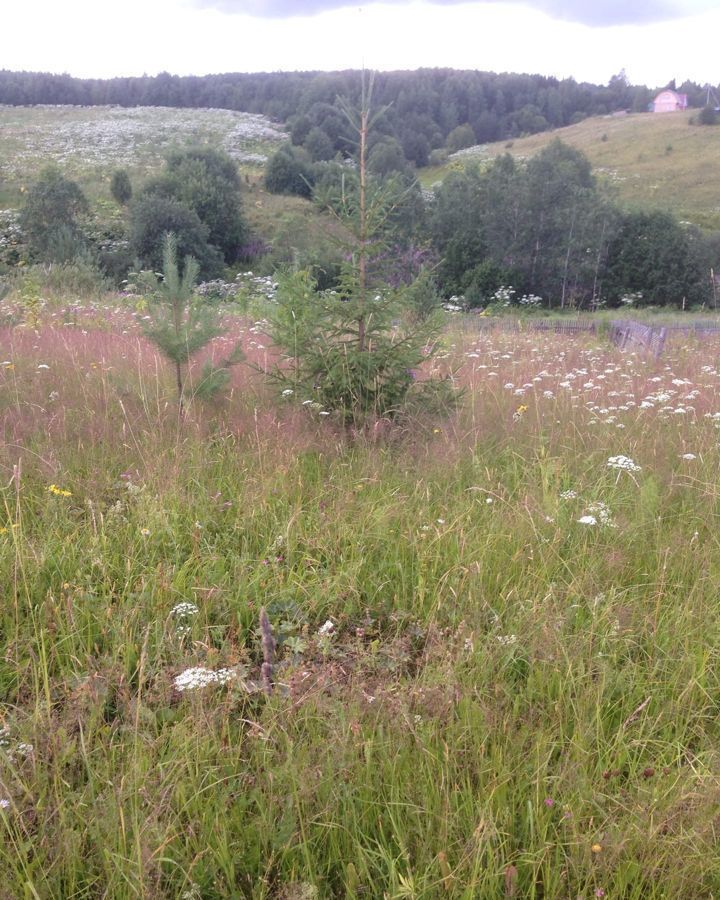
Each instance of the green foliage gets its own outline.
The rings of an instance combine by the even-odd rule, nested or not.
[[[31,266],[27,277],[34,281],[41,292],[61,297],[82,298],[94,298],[108,290],[109,286],[106,278],[87,254],[82,254],[70,262]]]
[[[472,146],[477,143],[475,133],[472,127],[468,123],[458,126],[451,131],[447,138],[446,147],[447,151],[451,154]]]
[[[403,301],[407,311],[413,321],[423,322],[427,321],[441,309],[442,299],[433,273],[423,268],[418,276],[404,291]]]
[[[264,181],[264,186],[270,193],[279,194],[290,194],[307,198],[311,196],[316,173],[307,153],[299,148],[287,144],[282,147],[271,157],[266,166]]]
[[[238,251],[249,233],[242,214],[241,183],[235,162],[226,154],[212,148],[198,147],[170,152],[167,160],[165,170],[162,174],[145,185],[142,192],[143,197],[156,196],[175,201],[194,213],[207,230],[207,241],[212,253],[221,255],[226,263],[233,263],[238,257]],[[202,263],[202,256],[197,257]]]
[[[698,121],[700,125],[710,126],[718,124],[720,121],[720,117],[714,106],[710,105],[705,105],[700,111],[698,115]]]
[[[208,242],[209,230],[200,220],[197,214],[176,199],[153,193],[139,195],[131,205],[130,226],[130,243],[132,251],[142,265],[156,271],[161,268],[163,260],[163,242],[167,234],[172,233],[175,237],[178,253],[182,256],[191,256],[198,262],[200,275],[211,278],[222,274],[223,264],[221,253]]]
[[[37,181],[28,192],[26,203],[21,212],[20,225],[25,235],[31,253],[42,261],[65,262],[72,259],[81,252],[84,244],[80,219],[88,210],[87,201],[80,187],[73,181],[64,177],[56,167],[48,167],[42,171]]]
[[[124,169],[118,169],[113,172],[111,179],[110,188],[111,194],[118,204],[124,206],[129,202],[132,196],[132,186],[128,172]]]
[[[41,295],[41,291],[40,282],[37,274],[33,272],[24,277],[20,289],[20,300],[24,313],[24,324],[34,330],[38,327],[40,319],[40,312],[42,308],[43,301]]]
[[[163,246],[163,279],[150,272],[141,273],[143,285],[149,290],[149,307],[152,319],[143,326],[145,334],[174,366],[180,411],[184,409],[184,382],[183,369],[197,353],[205,348],[215,338],[225,333],[214,306],[195,301],[194,288],[199,271],[197,261],[186,256],[182,273],[177,262],[177,242],[174,234],[167,234]],[[218,366],[209,361],[205,363],[200,379],[193,392],[194,396],[211,397],[227,384],[230,367],[242,360],[239,344]]]
[[[332,197],[332,183],[327,182],[323,199],[338,218],[347,236],[337,291],[317,292],[315,281],[307,271],[289,274],[281,281],[278,293],[278,311],[272,324],[273,341],[287,356],[287,366],[275,369],[275,381],[320,412],[334,414],[346,426],[362,427],[370,420],[380,418],[394,419],[414,398],[427,408],[431,398],[443,394],[449,408],[454,399],[448,381],[416,381],[416,373],[432,353],[433,326],[418,316],[406,326],[398,325],[403,297],[382,283],[382,267],[373,267],[373,262],[390,248],[393,237],[393,219],[403,198],[396,179],[371,179],[367,164],[368,134],[374,121],[383,111],[370,116],[371,81],[358,112],[346,107],[346,114],[359,136],[358,170],[340,178],[341,193]]]
[[[514,276],[501,266],[490,259],[485,259],[466,274],[465,286],[463,291],[466,301],[467,308],[478,308],[486,306],[491,300],[501,286],[514,283]]]
[[[705,245],[697,231],[683,227],[670,214],[661,212],[635,212],[624,215],[609,249],[605,284],[608,297],[615,305],[625,294],[641,292],[645,304],[685,306],[705,302],[710,299],[710,287],[704,257]]]
[[[374,144],[368,158],[368,170],[375,175],[386,176],[396,173],[409,173],[409,166],[401,145],[395,139],[385,139]]]
[[[314,125],[311,129],[303,142],[303,146],[309,155],[311,160],[316,162],[321,161],[329,161],[334,157],[335,151],[333,143],[324,130]]]
[[[281,278],[277,296],[278,310],[271,322],[273,340],[286,354],[289,367],[276,369],[272,376],[280,387],[292,390],[298,403],[307,401],[313,410],[333,413],[341,423],[358,427],[378,418],[395,419],[403,410],[434,411],[439,405],[451,410],[455,399],[449,381],[417,380],[422,368],[434,351],[433,340],[439,335],[440,323],[429,321],[431,309],[423,305],[429,291],[427,285],[417,287],[409,325],[399,324],[404,312],[408,310],[408,297],[387,291],[362,300],[360,296],[357,268],[351,264],[345,267],[338,292],[317,292],[314,279],[305,271],[288,274]]]
[[[486,286],[482,282],[471,288],[477,266],[486,261],[493,271],[513,272],[512,282],[517,289],[538,295],[561,307],[589,303],[596,291],[615,215],[611,206],[594,181],[588,160],[578,151],[555,140],[525,164],[518,163],[509,155],[497,158],[484,171],[471,167],[462,172],[451,173],[437,192],[431,215],[431,227],[434,245],[442,256],[441,274],[445,292],[460,293],[470,288],[478,300]]]

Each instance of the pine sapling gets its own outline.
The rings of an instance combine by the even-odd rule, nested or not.
[[[180,417],[184,415],[185,384],[184,371],[192,358],[215,338],[225,333],[215,309],[200,302],[193,292],[199,269],[198,262],[187,256],[181,273],[177,260],[177,243],[174,235],[166,234],[163,251],[163,274],[161,280],[154,273],[142,272],[142,282],[150,289],[149,304],[151,318],[144,330],[146,335],[174,366]],[[193,392],[195,396],[206,398],[218,392],[229,381],[229,369],[244,358],[239,343],[228,356],[217,365],[209,361],[203,367],[200,381]]]

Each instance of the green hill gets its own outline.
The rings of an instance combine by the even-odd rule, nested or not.
[[[135,182],[159,168],[168,150],[191,144],[209,144],[227,151],[247,173],[263,164],[267,156],[286,136],[282,129],[263,116],[218,109],[181,109],[158,107],[123,108],[119,107],[44,106],[26,107],[0,106],[0,208],[22,206],[22,193],[43,166],[55,163],[69,177],[77,180],[90,199],[109,195],[109,179],[113,170],[122,167],[129,170]]]
[[[697,124],[698,111],[666,114],[638,114],[589,118],[576,125],[511,141],[484,145],[455,154],[445,166],[428,169],[421,174],[426,187],[443,178],[453,166],[464,165],[471,160],[486,160],[507,152],[518,158],[530,157],[558,137],[588,155],[597,175],[612,184],[620,203],[626,206],[670,210],[681,219],[708,229],[720,229],[720,178],[716,177],[720,156],[720,126],[710,127]]]
[[[45,165],[56,164],[67,176],[77,181],[90,201],[92,210],[99,220],[112,219],[119,211],[110,194],[110,179],[115,168],[127,168],[135,188],[160,169],[168,150],[193,144],[207,144],[222,149],[238,161],[245,183],[245,213],[255,233],[287,255],[329,254],[329,235],[337,231],[337,224],[305,199],[267,194],[262,187],[262,173],[265,160],[287,137],[283,129],[264,116],[220,109],[184,109],[148,107],[124,108],[119,107],[45,106],[23,107],[0,106],[0,210],[22,208],[25,192]]]

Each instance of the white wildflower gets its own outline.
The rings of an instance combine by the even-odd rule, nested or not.
[[[623,455],[609,457],[607,461],[607,466],[611,468],[633,472],[641,471],[641,467],[634,462],[631,458]]]
[[[199,608],[193,603],[188,601],[184,601],[177,604],[171,611],[171,615],[179,618],[196,615],[199,611]]]
[[[326,636],[334,633],[335,625],[332,620],[328,619],[318,630],[318,635],[322,636]]]
[[[577,522],[584,525],[593,526],[597,525],[597,520],[595,516],[589,515],[584,515],[578,519]]]
[[[203,688],[212,684],[225,684],[238,676],[232,669],[224,668],[217,670],[211,670],[204,667],[191,667],[175,677],[174,682],[175,689],[180,692],[199,689]]]

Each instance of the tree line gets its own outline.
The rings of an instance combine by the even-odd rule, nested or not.
[[[572,124],[586,117],[622,110],[645,111],[655,92],[643,85],[631,85],[622,71],[603,86],[537,75],[439,69],[377,73],[374,96],[385,112],[375,127],[375,133],[396,140],[406,159],[418,167],[429,164],[433,150],[458,150],[467,145],[504,139]],[[350,70],[342,72],[234,73],[199,76],[160,75],[103,79],[83,79],[61,74],[1,70],[0,75],[0,104],[15,105],[54,104],[222,108],[266,115],[289,125],[294,145],[307,145],[314,156],[347,151],[354,138],[336,98],[342,97],[359,104],[360,73]],[[706,95],[704,87],[688,81],[678,88],[688,94],[691,106],[703,107]]]
[[[665,212],[623,211],[593,175],[589,161],[582,153],[557,139],[526,162],[505,154],[491,162],[453,169],[434,191],[422,191],[408,164],[393,158],[392,146],[382,141],[373,145],[366,134],[363,161],[366,183],[363,189],[357,157],[312,163],[304,150],[287,144],[268,162],[264,188],[275,193],[300,193],[341,222],[363,207],[380,210],[372,224],[377,246],[364,263],[368,279],[395,290],[416,284],[408,293],[420,317],[444,298],[469,308],[520,306],[568,309],[632,304],[689,306],[716,303],[718,286],[711,273],[720,272],[720,233],[704,234]],[[203,279],[218,278],[242,260],[269,274],[283,262],[262,234],[252,234],[243,211],[243,187],[234,160],[216,149],[198,147],[171,151],[161,172],[134,187],[123,169],[114,174],[110,188],[122,214],[102,223],[93,218],[80,187],[54,168],[45,170],[28,192],[18,222],[24,244],[3,255],[6,267],[21,261],[67,263],[84,258],[119,285],[130,270],[161,267],[164,235],[173,233],[179,258],[193,256]],[[343,291],[344,255],[331,245],[308,247],[301,266],[309,269],[317,289]]]

